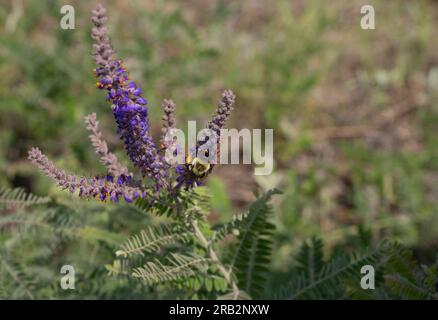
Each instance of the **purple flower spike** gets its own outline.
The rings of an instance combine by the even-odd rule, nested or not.
[[[61,187],[69,190],[72,194],[79,190],[79,197],[98,198],[103,201],[109,196],[111,201],[118,201],[118,196],[123,195],[127,199],[132,201],[132,195],[138,195],[137,198],[144,194],[143,188],[129,176],[122,175],[118,178],[117,183],[114,183],[113,177],[109,175],[102,177],[97,176],[89,179],[82,177],[80,178],[66,173],[62,170],[57,169],[55,165],[37,148],[32,148],[29,152],[29,159],[38,166],[38,168],[51,178]]]
[[[154,180],[157,191],[166,185],[164,165],[153,140],[149,133],[149,120],[146,105],[148,101],[141,96],[142,90],[133,82],[127,83],[128,75],[122,61],[114,59],[114,54],[107,34],[107,30],[104,24],[106,19],[104,10],[99,6],[93,13],[92,19],[94,26],[92,33],[95,43],[94,59],[99,66],[94,72],[99,81],[97,87],[103,90],[107,90],[107,98],[113,106],[113,112],[118,128],[118,133],[123,141],[128,155],[133,162],[141,171],[144,176],[148,176]],[[111,55],[109,55],[109,48],[111,48]]]

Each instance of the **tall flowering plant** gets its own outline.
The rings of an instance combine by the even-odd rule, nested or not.
[[[92,12],[93,57],[97,66],[94,70],[97,88],[105,92],[117,126],[117,133],[123,142],[126,152],[136,169],[140,172],[139,177],[127,169],[108,148],[108,145],[103,138],[95,112],[85,117],[86,128],[90,133],[89,138],[107,172],[101,175],[92,177],[79,177],[59,169],[37,148],[31,148],[28,157],[42,172],[55,181],[58,186],[82,197],[116,202],[123,198],[126,202],[132,202],[149,212],[168,213],[174,220],[173,224],[150,227],[127,241],[116,252],[116,258],[126,261],[133,256],[144,256],[148,253],[161,250],[163,246],[178,243],[193,242],[192,252],[183,254],[173,253],[168,257],[147,262],[141,267],[127,269],[117,260],[108,269],[111,274],[125,274],[142,279],[150,283],[196,278],[200,275],[211,277],[224,284],[223,289],[231,289],[235,299],[241,295],[231,269],[224,265],[213,247],[214,241],[222,239],[226,233],[231,232],[230,226],[224,226],[223,230],[217,230],[212,238],[212,231],[206,221],[205,196],[201,195],[195,190],[212,171],[213,165],[187,155],[184,164],[172,164],[165,161],[165,150],[175,143],[167,134],[176,127],[175,115],[175,103],[171,100],[164,100],[162,106],[164,111],[161,137],[158,146],[150,134],[149,107],[142,90],[129,76],[123,61],[117,58],[110,41],[107,30],[105,8],[100,5]],[[233,91],[225,90],[222,95],[212,119],[207,123],[207,128],[219,135],[231,113],[235,98]],[[209,142],[201,139],[194,147],[196,149]]]
[[[117,132],[124,145],[126,152],[133,164],[140,171],[141,176],[137,177],[121,164],[113,153],[109,152],[107,144],[103,139],[98,127],[98,122],[94,113],[85,117],[86,127],[90,132],[90,139],[101,161],[107,167],[107,172],[101,176],[91,177],[78,177],[56,168],[54,164],[37,148],[32,148],[29,152],[29,159],[61,187],[74,193],[79,190],[79,197],[96,198],[102,200],[118,201],[121,197],[129,203],[138,198],[146,198],[152,201],[161,193],[176,193],[180,188],[191,189],[201,184],[206,175],[198,176],[191,171],[191,166],[181,165],[174,167],[166,162],[164,155],[165,150],[170,144],[166,136],[170,129],[174,128],[176,124],[174,115],[175,105],[172,100],[164,100],[163,105],[164,112],[163,119],[162,136],[159,148],[150,134],[149,113],[148,101],[144,98],[142,89],[133,81],[129,77],[127,70],[122,60],[117,58],[110,41],[106,24],[107,19],[105,9],[100,5],[92,12],[92,22],[94,26],[91,35],[94,41],[93,48],[93,56],[97,66],[93,71],[97,80],[96,84],[97,88],[106,92],[106,98],[111,107],[117,127]],[[235,98],[234,94],[229,90],[224,90],[213,119],[208,123],[208,127],[218,133],[230,115]]]

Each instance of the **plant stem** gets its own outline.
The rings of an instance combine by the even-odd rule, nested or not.
[[[197,220],[193,219],[190,222],[195,234],[195,235],[202,245],[207,251],[210,258],[217,266],[219,271],[221,272],[228,284],[232,288],[233,294],[233,300],[237,299],[239,295],[239,289],[236,283],[231,276],[230,272],[228,272],[218,257],[212,246],[201,231],[198,226]]]

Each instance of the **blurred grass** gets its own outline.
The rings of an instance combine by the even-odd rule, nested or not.
[[[159,135],[162,98],[171,98],[176,101],[180,125],[189,119],[206,122],[222,89],[231,87],[239,98],[229,127],[274,128],[276,166],[272,176],[256,178],[245,166],[222,167],[209,182],[213,197],[213,220],[229,219],[234,207],[240,208],[253,199],[252,189],[278,187],[286,192],[277,203],[278,249],[273,261],[276,268],[285,268],[291,254],[303,239],[319,233],[333,245],[356,231],[358,226],[371,229],[375,241],[385,236],[396,238],[416,248],[427,257],[438,248],[438,126],[438,45],[434,39],[438,24],[438,2],[368,1],[375,7],[377,27],[374,31],[362,31],[359,26],[361,1],[311,1],[222,1],[216,0],[104,2],[109,12],[109,28],[114,46],[119,56],[124,58],[133,78],[140,82],[151,105],[152,132]],[[39,195],[67,196],[29,165],[25,156],[30,146],[38,146],[61,166],[79,174],[103,172],[80,124],[84,116],[93,111],[97,113],[111,148],[123,158],[123,150],[116,136],[111,113],[101,92],[95,89],[92,68],[90,29],[90,12],[96,1],[76,3],[76,30],[62,30],[59,26],[61,1],[2,1],[0,11],[0,185],[22,186]]]

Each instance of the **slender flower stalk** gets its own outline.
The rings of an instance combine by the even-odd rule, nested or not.
[[[53,180],[61,187],[64,189],[68,189],[70,192],[74,193],[78,187],[79,180],[76,176],[68,174],[63,170],[57,169],[53,162],[52,162],[37,148],[32,148],[28,153],[28,159],[33,163],[47,176]]]
[[[93,113],[85,117],[86,129],[90,131],[89,137],[96,152],[100,157],[100,161],[103,165],[107,167],[109,173],[117,177],[123,175],[127,176],[130,175],[128,169],[124,166],[120,164],[115,154],[108,151],[108,146],[105,140],[103,140],[102,135],[99,129],[99,123],[96,118],[96,114]]]
[[[222,94],[222,96],[218,103],[217,109],[215,114],[212,119],[208,124],[208,128],[215,131],[217,137],[220,137],[220,129],[224,128],[225,124],[229,117],[233,109],[233,105],[235,101],[235,97],[234,93],[230,90],[225,90]]]
[[[128,202],[132,202],[134,199],[147,196],[147,194],[141,187],[138,182],[134,181],[131,176],[120,175],[117,179],[110,175],[103,177],[95,177],[91,178],[79,177],[67,173],[63,170],[58,169],[38,148],[32,148],[29,152],[29,159],[43,172],[49,177],[53,179],[58,185],[64,189],[68,189],[72,194],[79,190],[79,197],[97,198],[103,201],[108,199],[115,202],[119,201],[119,197],[123,197]]]
[[[92,11],[92,17],[91,19],[94,26],[92,30],[92,38],[96,41],[93,45],[93,55],[96,63],[102,67],[110,70],[110,64],[114,59],[114,51],[111,44],[108,34],[107,29],[105,25],[107,20],[106,14],[106,10],[103,6],[99,4],[96,9]]]
[[[231,113],[235,99],[234,93],[230,90],[225,90],[222,94],[222,96],[218,103],[216,112],[211,121],[208,123],[207,128],[213,131],[216,139],[212,140],[206,138],[208,137],[201,138],[191,152],[191,158],[197,156],[199,148],[202,145],[204,150],[212,150],[219,158],[219,150],[218,145],[220,141],[220,131],[224,126]],[[184,187],[186,190],[192,188],[203,185],[205,178],[210,174],[214,167],[214,164],[206,163],[198,159],[195,160],[198,162],[176,166],[177,180],[176,188]],[[190,169],[195,165],[200,165],[206,170],[201,175],[192,173],[194,171]],[[215,143],[215,146],[210,144]],[[185,162],[191,162],[189,157],[189,161]]]
[[[176,106],[173,100],[169,100],[165,99],[163,102],[162,106],[164,113],[162,117],[163,125],[161,130],[162,132],[161,141],[161,145],[163,149],[171,146],[173,141],[169,141],[167,136],[170,130],[174,128],[176,124],[176,120],[174,114]]]
[[[175,129],[176,121],[174,114],[175,110],[175,103],[171,100],[164,99],[162,106],[164,113],[162,117],[162,124],[160,144],[160,148],[163,152],[164,165],[167,170],[178,162],[172,158],[166,158],[166,154],[167,150],[172,150],[176,151],[178,147],[175,142],[172,134],[172,130]]]
[[[166,185],[164,165],[153,140],[149,133],[149,125],[148,110],[146,107],[147,101],[142,96],[142,90],[133,82],[128,82],[128,75],[122,61],[114,59],[114,53],[112,49],[105,25],[106,20],[105,11],[100,5],[93,12],[92,20],[94,27],[92,30],[92,36],[95,41],[94,50],[94,58],[99,67],[94,70],[95,75],[99,80],[96,85],[99,89],[107,91],[107,99],[112,105],[114,116],[118,126],[118,132],[121,138],[124,142],[127,153],[131,160],[141,171],[144,176],[148,176],[153,179],[157,191]]]

